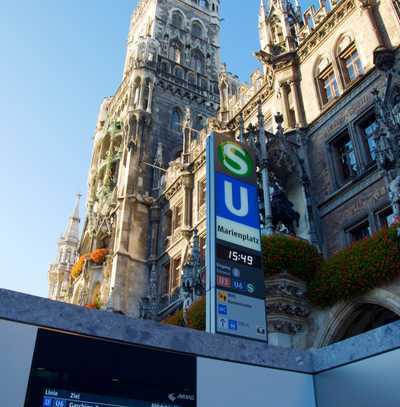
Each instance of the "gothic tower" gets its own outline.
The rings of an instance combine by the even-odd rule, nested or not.
[[[219,106],[218,74],[220,69],[219,42],[220,19],[219,14],[220,0],[141,0],[132,16],[122,82],[114,97],[106,98],[101,107],[95,134],[91,166],[89,174],[89,189],[87,207],[87,215],[80,247],[81,255],[91,253],[96,249],[105,248],[109,253],[101,271],[92,261],[87,261],[80,276],[71,280],[71,302],[87,303],[95,291],[103,305],[115,311],[139,317],[142,298],[148,295],[150,274],[156,259],[156,234],[160,219],[156,196],[162,180],[163,169],[172,161],[182,156],[190,138],[197,138],[198,131],[205,126],[207,117],[215,116]]]
[[[300,6],[298,0],[294,0],[294,3],[288,0],[271,0],[266,7],[263,0],[261,0],[259,15],[259,34],[261,50],[273,55],[277,55],[286,52],[293,52],[298,44],[296,44],[297,32],[302,24],[302,19],[300,13]]]
[[[80,218],[79,213],[80,195],[78,195],[74,210],[68,222],[65,232],[58,241],[58,252],[56,262],[49,267],[49,299],[64,301],[66,299],[71,269],[76,260],[77,256],[79,241],[79,228]]]

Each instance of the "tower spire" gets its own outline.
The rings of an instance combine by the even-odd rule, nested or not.
[[[263,20],[265,21],[265,19],[267,16],[266,10],[267,10],[264,3],[264,0],[260,0],[259,17],[260,21]]]
[[[74,241],[78,241],[79,239],[79,230],[80,216],[79,212],[80,206],[80,199],[82,195],[81,194],[77,194],[76,202],[75,207],[70,217],[64,234],[63,237],[64,240]]]

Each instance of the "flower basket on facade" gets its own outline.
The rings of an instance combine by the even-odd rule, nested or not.
[[[330,306],[340,301],[353,299],[375,288],[392,281],[400,275],[400,243],[397,234],[397,225],[388,229],[386,228],[380,231],[373,236],[356,242],[349,247],[342,250],[324,262],[321,269],[309,286],[309,297],[313,304],[323,307]]]
[[[83,268],[87,259],[87,257],[85,256],[80,256],[76,262],[73,266],[71,270],[71,277],[75,280],[82,274]]]
[[[265,277],[286,272],[295,277],[305,282],[311,281],[320,269],[323,260],[317,249],[308,242],[291,236],[283,235],[275,235],[271,236],[266,236],[262,238],[263,261],[264,273]]]
[[[109,254],[109,249],[103,248],[101,249],[97,249],[90,253],[89,255],[89,259],[94,263],[99,265],[104,263],[105,260],[107,255]]]

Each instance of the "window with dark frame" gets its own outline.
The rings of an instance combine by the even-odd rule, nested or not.
[[[161,287],[161,295],[169,294],[170,278],[170,262],[169,262],[164,265],[162,270]]]
[[[348,131],[343,133],[332,142],[331,145],[333,156],[334,165],[337,177],[337,180],[340,185],[342,185],[349,181],[357,175],[357,171],[358,167],[353,142]]]
[[[346,84],[349,84],[364,74],[364,69],[360,58],[357,50],[354,44],[349,47],[339,56],[345,79]]]
[[[380,228],[392,226],[395,222],[395,218],[394,216],[392,207],[389,206],[382,210],[377,213],[378,220]]]
[[[365,119],[364,119],[358,123],[358,127],[360,130],[363,140],[362,140],[364,144],[367,148],[370,161],[376,161],[376,149],[377,147],[374,138],[375,133],[378,128],[378,124],[376,120],[375,114],[371,114]]]
[[[367,219],[363,221],[354,226],[347,231],[348,234],[351,242],[354,242],[362,240],[371,236],[371,227],[368,220]]]
[[[333,68],[331,64],[320,74],[318,78],[319,86],[322,102],[324,104],[326,104],[340,95],[336,77]]]
[[[169,239],[173,232],[172,227],[172,212],[173,211],[169,210],[165,213],[164,219],[165,223],[164,234],[164,245],[166,249],[169,245],[170,241],[170,239]]]
[[[206,180],[204,177],[199,183],[198,189],[199,193],[198,204],[199,209],[205,205],[206,201]]]
[[[173,259],[172,274],[172,291],[178,287],[180,283],[180,275],[181,261],[181,257],[177,257]]]
[[[181,227],[182,226],[183,218],[183,204],[181,203],[177,205],[176,205],[174,209],[173,224],[173,231],[175,231]]]
[[[200,263],[202,267],[204,267],[206,258],[205,259],[206,249],[206,237],[204,234],[202,237],[201,235],[199,239],[200,247]]]

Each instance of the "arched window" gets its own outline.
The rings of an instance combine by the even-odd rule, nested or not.
[[[200,51],[196,50],[192,53],[192,66],[195,71],[199,73],[204,73],[204,57],[202,53]]]
[[[172,113],[171,118],[171,130],[176,133],[180,133],[182,128],[182,115],[179,109],[176,108]]]
[[[335,51],[341,71],[345,85],[348,85],[364,74],[364,69],[355,44],[354,40],[349,36],[347,35],[340,39],[340,40]]]
[[[176,27],[181,29],[183,25],[183,15],[178,11],[174,11],[172,15],[172,24]]]
[[[203,29],[201,25],[198,21],[194,21],[192,25],[192,35],[195,37],[199,38],[203,38]]]
[[[321,103],[322,106],[330,102],[339,96],[340,93],[339,90],[335,73],[331,61],[326,57],[320,57],[317,61],[315,68],[315,79]]]

